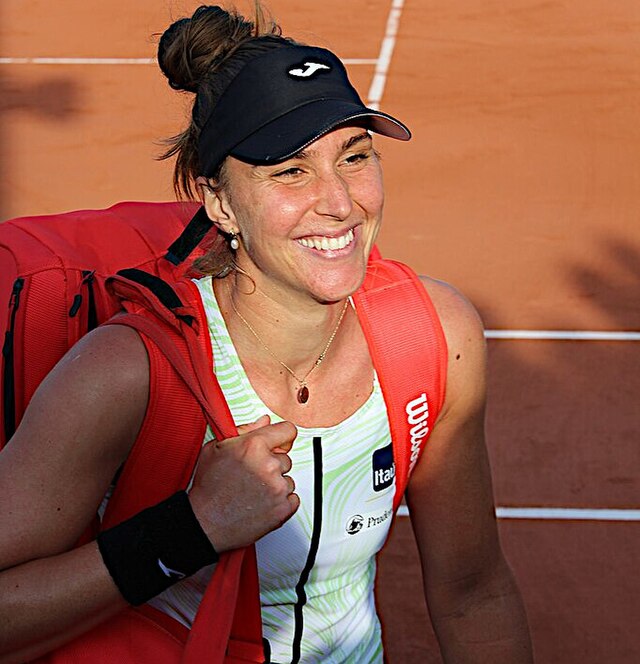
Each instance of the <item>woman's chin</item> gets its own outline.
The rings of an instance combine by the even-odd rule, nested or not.
[[[315,280],[308,284],[308,290],[318,302],[328,303],[341,301],[355,293],[362,283],[365,274],[364,270],[358,270],[356,275],[353,271],[347,275],[325,274],[323,279]]]

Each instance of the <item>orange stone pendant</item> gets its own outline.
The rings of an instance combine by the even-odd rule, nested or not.
[[[309,391],[306,385],[302,385],[298,391],[297,394],[297,399],[300,404],[304,404],[308,402],[309,396]]]

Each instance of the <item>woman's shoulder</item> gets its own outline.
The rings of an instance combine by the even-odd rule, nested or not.
[[[70,418],[79,421],[94,420],[97,430],[106,434],[112,430],[121,436],[126,422],[132,423],[140,421],[146,411],[149,387],[149,364],[145,346],[137,332],[133,329],[122,325],[103,325],[91,331],[83,337],[68,351],[40,385],[32,399],[32,403],[40,410],[47,411],[61,409],[68,413]]]
[[[0,456],[0,503],[15,506],[0,520],[7,533],[19,528],[22,534],[15,546],[0,536],[0,567],[13,565],[32,557],[44,557],[68,549],[82,532],[94,513],[115,473],[128,454],[135,440],[146,411],[149,380],[145,346],[134,330],[115,325],[96,328],[74,345],[41,383],[33,396],[13,437]]]
[[[125,325],[112,324],[100,326],[87,334],[72,347],[61,360],[54,371],[69,374],[80,381],[90,380],[104,386],[106,390],[116,391],[120,389],[137,392],[147,389],[149,378],[149,364],[145,345],[137,332],[132,328]]]
[[[462,292],[452,285],[446,282],[426,276],[421,276],[420,280],[432,301],[448,341],[463,337],[469,342],[480,342],[484,346],[484,327],[480,316],[474,305]]]
[[[486,385],[486,346],[483,323],[474,305],[456,288],[445,282],[427,277],[420,278],[434,305],[442,326],[447,344],[448,358],[446,398],[443,413],[449,412],[454,404],[458,411],[463,413],[475,410],[478,406],[484,402]]]
[[[146,412],[149,388],[149,365],[145,346],[135,330],[119,325],[109,325],[96,328],[84,336],[69,350],[41,383],[32,398],[15,437],[31,439],[45,430],[50,431],[52,444],[73,454],[76,444],[87,442],[94,451],[100,448],[110,456],[123,457],[127,454]],[[63,421],[57,416],[61,413],[66,413]]]

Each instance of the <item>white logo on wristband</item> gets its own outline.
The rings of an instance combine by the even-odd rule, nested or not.
[[[169,578],[174,578],[178,580],[185,578],[187,576],[183,573],[172,569],[168,567],[158,558],[157,561],[158,565],[163,573]]]

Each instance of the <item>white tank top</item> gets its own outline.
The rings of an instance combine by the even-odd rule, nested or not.
[[[296,662],[332,664],[342,662],[357,664],[379,663],[383,662],[380,629],[374,601],[375,556],[387,538],[391,521],[395,482],[391,440],[386,410],[378,381],[375,376],[372,395],[354,414],[335,426],[323,428],[300,428],[290,454],[293,464],[291,474],[301,501],[300,508],[289,521],[257,542],[257,550],[261,592],[263,635],[269,642],[272,663]],[[248,423],[267,413],[274,422],[283,420],[265,406],[251,386],[234,347],[214,295],[211,277],[197,281],[209,324],[216,375],[237,424]],[[170,588],[150,603],[190,627],[212,571],[210,566]],[[214,437],[208,430],[206,440]]]

